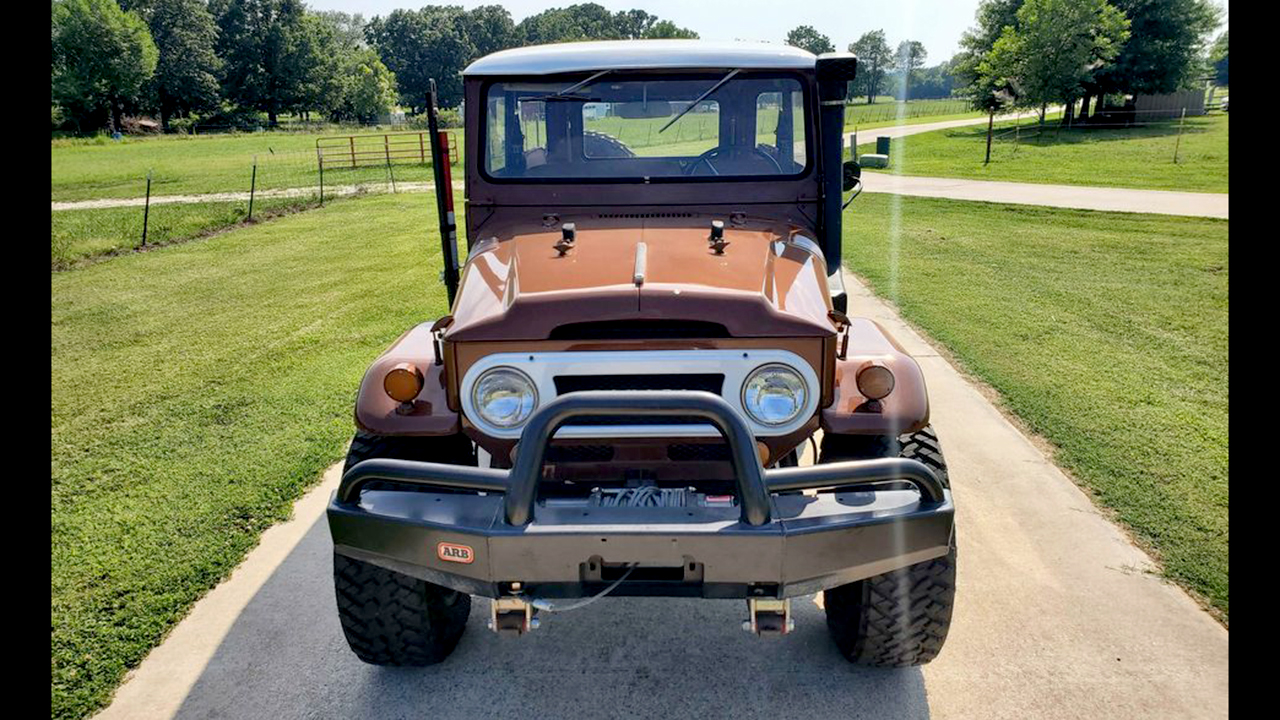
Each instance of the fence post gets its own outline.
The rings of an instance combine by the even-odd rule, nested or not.
[[[146,247],[149,217],[149,201],[152,178],[152,170],[149,169],[147,176],[146,198],[144,208],[144,225],[142,235],[141,246]]]
[[[389,152],[389,136],[384,135],[384,150],[386,158],[386,167],[392,186],[393,194],[397,194]]]
[[[994,115],[994,109],[989,109],[989,119],[986,140],[986,156],[984,160],[984,165],[988,164],[990,160]]]
[[[257,155],[255,154],[253,158],[253,165],[251,179],[251,191],[249,203],[247,220],[251,220],[252,218],[254,199],[256,188]]]
[[[356,156],[354,148],[354,136],[350,136],[349,139],[350,150],[351,160],[351,168],[354,169],[356,168]]]
[[[319,202],[322,207],[323,205],[323,154],[318,155],[319,171]]]
[[[1185,105],[1182,109],[1180,119],[1177,138],[1175,144],[1175,151],[1173,160],[1174,164],[1178,164],[1178,155],[1180,143],[1180,139],[1182,132],[1185,119],[1186,108]]]

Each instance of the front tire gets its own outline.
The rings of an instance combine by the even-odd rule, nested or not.
[[[334,581],[339,619],[349,646],[362,661],[375,665],[424,666],[441,662],[454,650],[465,629],[471,606],[469,595],[342,555],[334,553]],[[375,435],[359,431],[353,438],[344,467],[344,472],[363,460],[374,458],[389,458],[475,466],[476,456],[470,440],[463,435],[424,437]],[[412,486],[374,481],[364,487],[369,490],[391,489],[412,490]]]
[[[878,667],[905,667],[925,664],[934,659],[940,651],[948,633],[953,609],[956,580],[956,550],[954,536],[948,555],[824,591],[824,606],[829,632],[843,656],[851,662]],[[829,436],[824,438],[820,463],[896,455],[920,461],[932,468],[945,486],[949,486],[945,461],[935,433],[930,426],[919,431],[897,437]]]
[[[334,580],[340,621],[350,649],[364,662],[377,665],[408,666],[425,666],[441,662],[453,651],[464,631],[471,604],[469,595],[334,553]]]

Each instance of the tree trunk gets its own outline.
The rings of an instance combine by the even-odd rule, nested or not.
[[[170,113],[167,108],[165,103],[162,101],[159,107],[162,132],[167,133],[169,130],[169,125]]]
[[[268,110],[269,127],[273,128],[277,127],[277,112],[275,108],[272,108]]]
[[[1039,125],[1041,126],[1041,130],[1043,130],[1043,126],[1045,121],[1047,109],[1047,103],[1043,103],[1041,107],[1039,113]]]
[[[1075,99],[1073,97],[1066,102],[1062,119],[1059,126],[1064,125],[1070,126],[1072,122],[1074,114]]]
[[[123,133],[121,102],[112,97],[111,103],[112,133]]]
[[[990,160],[994,117],[994,110],[989,110],[989,117],[986,140],[986,156],[984,160],[984,165],[988,164]]]
[[[1082,100],[1081,106],[1078,117],[1080,121],[1088,121],[1090,114],[1090,105],[1093,97],[1091,93],[1086,92]]]

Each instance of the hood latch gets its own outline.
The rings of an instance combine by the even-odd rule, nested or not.
[[[712,220],[710,235],[708,240],[710,248],[718,255],[723,255],[725,247],[730,244],[724,237],[724,222],[720,220]]]

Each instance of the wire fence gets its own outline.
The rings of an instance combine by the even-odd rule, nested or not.
[[[967,100],[927,100],[881,103],[869,105],[854,103],[845,105],[845,125],[857,124],[861,125],[891,122],[900,119],[912,119],[924,117],[970,113],[972,109]]]
[[[1136,129],[1149,137],[1168,137],[1167,162],[1179,163],[1183,137],[1188,128],[1187,118],[1204,117],[1207,113],[1197,108],[1182,108],[1141,111],[1130,108],[1106,108],[1096,111],[1086,118],[1068,117],[1041,120],[1033,118],[1007,123],[992,134],[992,158],[996,159],[998,152],[1007,158],[1017,155],[1020,145],[1034,146],[1087,138],[1093,131],[1112,131],[1123,129]]]

